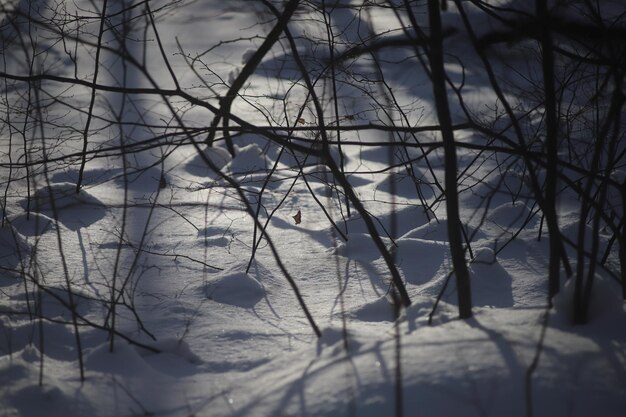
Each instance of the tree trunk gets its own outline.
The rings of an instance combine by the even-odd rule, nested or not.
[[[548,16],[546,0],[536,0],[536,10],[539,20],[544,22],[541,38],[541,54],[544,83],[545,105],[544,103],[546,128],[545,145],[547,156],[547,162],[544,204],[543,208],[548,228],[549,238],[549,298],[551,303],[552,297],[558,293],[560,288],[560,266],[561,244],[556,208],[557,165],[558,161],[557,155],[558,143],[557,139],[558,131],[558,120],[555,94],[554,73],[554,60],[550,30],[547,24]]]
[[[452,260],[456,278],[457,285],[459,314],[461,318],[468,318],[472,316],[471,290],[469,272],[466,263],[462,241],[462,224],[460,219],[457,183],[457,161],[453,130],[446,90],[446,84],[443,61],[443,53],[441,19],[437,0],[429,0],[430,48],[429,57],[436,109],[442,136],[444,148],[446,206],[448,221],[448,235]]]

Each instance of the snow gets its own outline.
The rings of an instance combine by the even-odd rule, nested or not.
[[[2,207],[6,215],[0,233],[0,417],[150,415],[167,417],[382,416],[394,414],[399,351],[404,415],[445,416],[623,416],[626,405],[626,309],[615,274],[598,267],[594,276],[588,324],[572,325],[574,278],[562,279],[562,288],[549,309],[547,291],[549,238],[525,178],[512,161],[507,172],[498,160],[459,147],[460,173],[467,165],[476,171],[463,175],[461,198],[474,317],[459,320],[445,206],[435,182],[442,183],[444,166],[438,147],[428,153],[433,166],[425,167],[422,151],[412,147],[407,154],[390,157],[385,147],[343,146],[346,175],[398,270],[413,303],[408,308],[395,309],[389,270],[362,217],[350,203],[350,216],[343,191],[319,159],[286,150],[253,132],[232,133],[234,157],[220,140],[209,148],[200,137],[190,138],[221,173],[211,171],[189,142],[163,144],[127,154],[124,162],[117,154],[88,160],[80,193],[76,193],[79,166],[75,159],[52,166],[54,152],[81,146],[63,137],[47,157],[52,167],[48,178],[36,171],[29,185],[2,171],[2,184],[8,191]],[[212,103],[259,47],[271,16],[256,2],[185,1],[157,13],[160,35],[183,89]],[[307,126],[315,121],[286,42],[270,52],[233,105],[232,113],[260,126],[281,122],[280,132],[319,143],[317,132],[288,133],[302,105]],[[405,64],[405,49],[380,50],[396,100],[412,109],[411,120],[435,124],[431,87],[424,74]],[[331,15],[338,42],[361,42],[371,30],[396,34],[402,26],[388,9],[375,16],[340,7]],[[386,117],[371,102],[372,90],[353,83],[372,63],[363,58],[343,63],[353,82],[340,82],[341,114],[357,115],[354,124]],[[162,102],[126,101],[123,129],[129,144],[152,138],[150,124],[176,124]],[[309,17],[318,16],[310,5],[304,5],[291,25],[313,75],[328,56],[325,31]],[[467,76],[468,102],[480,106],[494,97],[481,70],[451,60],[448,68],[455,81]],[[565,192],[559,195],[561,231],[566,238],[577,241],[579,200]],[[180,104],[178,97],[171,99],[190,130],[210,126],[212,115]],[[172,88],[171,76],[151,41],[146,66],[164,88]],[[90,150],[105,148],[120,133],[98,118]],[[461,30],[446,40],[446,45],[462,62],[470,47]],[[386,141],[385,132],[364,130],[342,138],[364,143]],[[96,103],[100,117],[122,98],[112,93]],[[471,8],[482,32],[500,25]],[[443,26],[458,27],[461,20],[451,3]],[[491,45],[494,54],[522,59],[506,46]],[[69,123],[81,131],[86,115],[77,111]],[[318,339],[300,303],[306,306],[322,334]],[[144,87],[149,83],[135,68],[128,77]],[[597,233],[601,252],[609,246],[609,233]],[[10,146],[0,130],[1,152],[18,152]],[[584,246],[589,251],[594,230],[589,221]],[[122,69],[113,65],[106,77],[122,79]],[[81,48],[78,61],[83,72],[88,53]],[[249,206],[227,180],[239,183]],[[609,265],[617,263],[617,244],[609,254]],[[334,162],[342,160],[338,146],[330,149]],[[576,247],[566,247],[575,270]],[[438,141],[437,135],[422,134],[423,142]],[[198,56],[193,72],[184,59]],[[616,168],[610,177],[622,180],[624,171]],[[327,108],[328,125],[335,123],[333,110]],[[85,380],[80,380],[79,359],[84,364]],[[197,82],[196,72],[201,70],[206,83]],[[209,50],[217,42],[240,38]],[[260,212],[257,225],[249,211]],[[72,62],[58,64],[73,72]],[[497,70],[514,77],[504,65]],[[301,224],[292,218],[300,210]],[[132,127],[140,119],[146,126]]]
[[[236,156],[224,167],[224,169],[233,173],[240,174],[250,173],[256,171],[267,171],[270,166],[270,161],[265,155],[263,150],[255,143],[241,147],[235,145],[235,150]]]
[[[207,285],[206,291],[206,295],[208,299],[223,303],[241,307],[253,307],[256,303],[262,299],[265,294],[263,287],[260,282],[253,277],[243,272],[235,272],[226,274],[214,282]],[[243,268],[240,264],[238,269]]]

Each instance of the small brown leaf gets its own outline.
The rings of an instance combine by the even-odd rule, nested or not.
[[[300,224],[301,222],[301,212],[299,209],[297,213],[295,214],[297,215],[292,216],[294,220],[296,225]]]
[[[302,118],[298,118],[297,121],[298,124],[306,124],[306,120]]]

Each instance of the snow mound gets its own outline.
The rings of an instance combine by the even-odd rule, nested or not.
[[[344,330],[342,327],[330,326],[321,330],[321,336],[318,340],[318,349],[329,348],[331,349],[326,350],[326,355],[331,356],[342,355],[345,353],[346,343],[351,353],[357,352],[362,345],[361,341],[356,340],[355,335],[348,329]]]
[[[310,164],[302,167],[302,174],[310,184],[322,184],[326,186],[328,182],[328,178],[332,175],[328,167],[323,164]]]
[[[157,349],[162,353],[167,353],[179,357],[192,364],[198,364],[202,363],[202,359],[193,352],[186,341],[179,339],[170,337],[168,338],[164,338],[150,344],[153,347]]]
[[[474,251],[475,256],[470,267],[470,274],[472,297],[472,302],[474,306],[504,307],[509,307],[513,306],[512,286],[512,278],[498,262],[492,249],[483,247],[479,248]]]
[[[375,260],[381,256],[380,252],[370,235],[365,233],[353,233],[348,236],[348,241],[340,243],[336,249],[335,254],[352,259],[366,262]],[[390,241],[387,239],[382,239],[386,242]]]
[[[28,215],[26,214],[22,214],[11,218],[11,225],[21,234],[25,236],[38,236],[43,234],[50,230],[54,227],[54,220],[44,214],[32,212]]]
[[[537,321],[540,311],[511,311],[504,320],[492,310],[484,310],[470,321],[456,320],[437,326],[420,326],[401,335],[403,388],[405,393],[405,410],[422,410],[429,416],[483,415],[498,416],[522,416],[526,411],[523,394],[528,358],[532,357],[536,343],[537,328],[525,324]],[[323,351],[311,361],[302,361],[300,352],[279,358],[241,388],[246,395],[240,408],[248,412],[244,415],[267,416],[283,415],[332,416],[342,415],[352,400],[354,416],[386,416],[394,405],[392,376],[397,341],[389,334],[383,341],[366,341],[351,355],[347,367],[337,366],[340,344]],[[606,353],[592,340],[551,329],[545,343],[545,351],[551,353],[542,356],[541,368],[533,375],[534,405],[546,415],[556,415],[569,400],[576,409],[575,416],[595,415],[618,416],[623,407],[622,369],[606,357]],[[352,390],[347,386],[346,369],[358,369],[349,377],[355,380]],[[306,404],[306,413],[302,412],[302,404]],[[599,414],[592,411],[596,406]]]
[[[52,201],[57,211],[58,220],[66,227],[72,230],[76,230],[91,225],[104,217],[106,213],[106,208],[103,202],[83,188],[80,193],[76,194],[76,185],[69,182],[62,183],[55,183],[37,190],[31,197],[30,208],[51,217],[54,214],[52,208]],[[28,199],[24,199],[19,202],[22,207],[28,208]]]
[[[41,294],[41,305],[48,317],[52,317],[61,318],[69,320],[71,318],[70,299],[67,288],[60,286],[44,285],[45,290]],[[72,299],[75,311],[81,315],[86,315],[94,304],[93,295],[88,293],[85,289],[74,286],[72,288]],[[20,293],[13,297],[14,301],[25,302],[29,299],[30,295]]]
[[[405,173],[401,174],[397,173],[394,176],[388,175],[376,185],[376,190],[379,191],[405,198],[417,199],[420,197],[427,199],[433,196],[432,188],[420,180],[423,178],[423,174],[416,169],[415,176],[410,176]]]
[[[621,289],[617,283],[597,274],[592,285],[592,289],[589,303],[588,316],[588,322],[597,327],[603,324],[610,325],[615,323],[617,318],[625,319],[625,312],[626,305],[621,296]],[[553,299],[554,313],[559,323],[567,325],[573,323],[575,278],[569,278],[562,287],[560,291]]]
[[[192,157],[186,162],[184,169],[191,174],[198,177],[216,179],[222,176],[218,173],[232,160],[230,153],[222,147],[214,145],[207,147],[199,153],[194,153]],[[213,164],[217,171],[210,168],[207,164],[204,158],[207,158]]]
[[[232,173],[247,173],[259,171],[266,171],[272,166],[271,161],[267,157],[263,149],[257,144],[253,143],[242,147],[235,145],[235,157],[223,168]]]
[[[48,211],[52,210],[51,199],[54,199],[55,208],[59,210],[65,208],[89,205],[96,206],[105,206],[101,201],[86,190],[81,189],[80,193],[76,194],[76,184],[68,182],[63,182],[51,184],[39,189],[31,196],[30,208],[40,211]],[[22,199],[19,204],[26,210],[28,203],[28,199]]]
[[[371,216],[377,232],[382,236],[387,236],[391,231],[391,226],[392,218],[395,217],[396,221],[396,236],[401,236],[410,231],[428,222],[433,216],[432,212],[426,207],[419,205],[412,205],[403,208],[393,213],[385,212],[384,214]],[[346,222],[349,233],[369,233],[364,220],[360,215],[355,215]]]
[[[403,236],[403,238],[413,238],[438,241],[448,241],[448,224],[447,219],[432,219],[430,222],[410,231]],[[470,226],[465,226],[467,237],[475,241],[486,238],[485,233]]]
[[[393,322],[395,319],[393,301],[389,296],[385,295],[373,301],[364,304],[354,309],[348,313],[351,318],[366,322]]]
[[[612,179],[618,182],[623,183],[626,179],[626,171],[618,169],[614,169],[610,174],[611,178]]]
[[[42,330],[45,338],[45,356],[51,358],[58,360],[70,361],[76,359],[76,341],[74,333],[69,326],[63,326],[50,322],[43,322],[40,327],[39,323],[28,321],[12,321],[5,317],[1,317],[0,322],[0,355],[24,349],[23,353],[28,354],[29,362],[37,362],[41,356],[40,349],[41,348],[39,336]]]
[[[225,237],[211,237],[213,238],[208,238],[204,239],[204,244],[208,247],[226,247],[230,244],[231,240]]]
[[[417,285],[423,284],[433,279],[437,274],[448,255],[448,245],[442,242],[430,241],[418,239],[402,238],[396,241],[398,246],[391,249],[395,252],[396,263],[403,272],[405,278],[409,283]]]
[[[226,247],[231,243],[231,239],[228,237],[226,237],[227,229],[218,227],[209,226],[204,229],[202,229],[197,232],[198,242],[209,247]]]
[[[591,251],[592,245],[592,238],[594,235],[599,238],[599,245],[598,250],[601,255],[605,251],[609,240],[607,236],[603,236],[601,232],[597,234],[594,231],[592,226],[586,223],[584,226],[585,231],[584,246],[585,250]],[[578,234],[580,224],[578,219],[568,222],[561,227],[560,230],[563,236],[577,245],[580,245]]]
[[[89,350],[85,357],[85,365],[87,369],[109,374],[130,375],[149,375],[155,372],[145,361],[134,347],[124,341],[120,341],[114,345],[113,353],[109,351],[109,343],[104,343],[95,348]]]
[[[334,345],[339,342],[343,340],[344,336],[343,329],[336,327],[327,327],[321,330],[321,336],[318,341],[321,345],[330,346]]]
[[[27,347],[22,351],[13,355],[12,360],[0,360],[0,384],[3,388],[0,413],[3,417],[32,416],[62,417],[68,415],[70,408],[83,415],[95,416],[100,415],[97,410],[84,395],[76,395],[76,390],[71,388],[59,374],[65,373],[66,369],[62,369],[53,361],[46,361],[46,371],[44,375],[44,382],[41,386],[31,382],[39,379],[39,354],[35,348]],[[51,368],[55,369],[57,375],[51,372]]]
[[[206,290],[206,294],[208,298],[220,303],[241,307],[248,308],[254,307],[265,295],[265,290],[261,283],[249,274],[242,272],[232,272],[225,275],[214,282],[207,285]]]
[[[484,204],[489,198],[489,206],[492,207],[507,203],[511,203],[514,197],[523,199],[532,195],[532,193],[529,189],[523,176],[515,171],[508,171],[501,176],[499,174],[496,179],[492,179],[471,185],[468,189],[463,191],[462,198],[469,202],[473,202],[477,204]]]
[[[514,203],[506,203],[497,207],[487,215],[487,220],[491,223],[503,228],[518,228],[522,226],[531,213],[531,211],[527,205],[521,202],[516,202]],[[532,218],[526,227],[533,226],[536,219]]]
[[[221,169],[225,166],[230,162],[232,158],[228,151],[220,147],[214,146],[212,147],[207,147],[203,152],[206,157],[219,169]]]

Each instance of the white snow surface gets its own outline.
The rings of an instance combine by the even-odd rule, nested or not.
[[[471,219],[476,189],[461,195],[473,256],[470,262],[474,318],[458,319],[455,281],[451,278],[429,324],[429,315],[452,270],[444,205],[426,211],[414,191],[415,184],[399,178],[393,188],[384,173],[351,174],[349,179],[375,219],[375,226],[393,257],[413,303],[396,313],[389,290],[389,272],[361,217],[325,197],[334,192],[310,160],[306,185],[292,165],[293,155],[281,155],[264,140],[248,133],[246,141],[236,142],[234,159],[223,146],[201,149],[219,170],[243,183],[243,192],[255,210],[261,202],[261,223],[290,191],[267,225],[267,233],[323,335],[317,339],[287,278],[263,239],[251,261],[255,225],[236,193],[219,174],[204,167],[193,148],[181,148],[166,160],[167,187],[159,189],[159,171],[148,170],[129,178],[126,229],[121,237],[125,186],[121,171],[96,160],[87,164],[86,178],[95,178],[77,195],[73,166],[34,191],[29,201],[24,190],[7,209],[13,213],[0,231],[0,292],[0,417],[59,416],[65,417],[150,415],[167,417],[394,416],[398,353],[405,416],[527,416],[569,417],[574,416],[624,416],[626,405],[626,315],[618,281],[598,269],[588,324],[575,326],[570,323],[573,280],[565,281],[552,309],[547,309],[547,235],[537,242],[540,221],[528,202],[495,198],[482,224]],[[172,54],[176,51],[175,35],[184,47],[199,53],[218,40],[250,35],[258,29],[253,11],[229,7],[225,1],[183,2],[179,12],[163,17],[161,35]],[[24,278],[16,271],[36,249],[39,273],[50,290],[42,294],[43,322],[31,308],[35,291],[24,292]],[[363,163],[361,149],[348,148],[348,172],[382,167],[387,151],[366,148],[369,156]],[[216,59],[216,70],[224,75],[254,52],[247,41],[222,49],[229,59]],[[80,381],[76,336],[68,309],[67,280],[71,282],[76,312],[93,324],[78,326],[86,380]],[[128,279],[117,313],[117,331],[111,351],[107,301],[115,275],[118,288]],[[349,236],[345,242],[309,193],[311,187],[339,229]],[[270,93],[271,85],[255,75],[250,88]],[[397,91],[430,101],[430,91]],[[390,211],[390,190],[395,188],[400,206]],[[275,175],[264,185],[264,174],[276,164]],[[169,74],[163,65],[153,68],[165,80]],[[519,227],[524,227],[514,240],[503,246]],[[296,225],[293,216],[300,210],[302,222]],[[182,63],[175,60],[181,73],[189,75]],[[113,270],[119,248],[120,266]],[[433,191],[423,197],[432,201]]]

